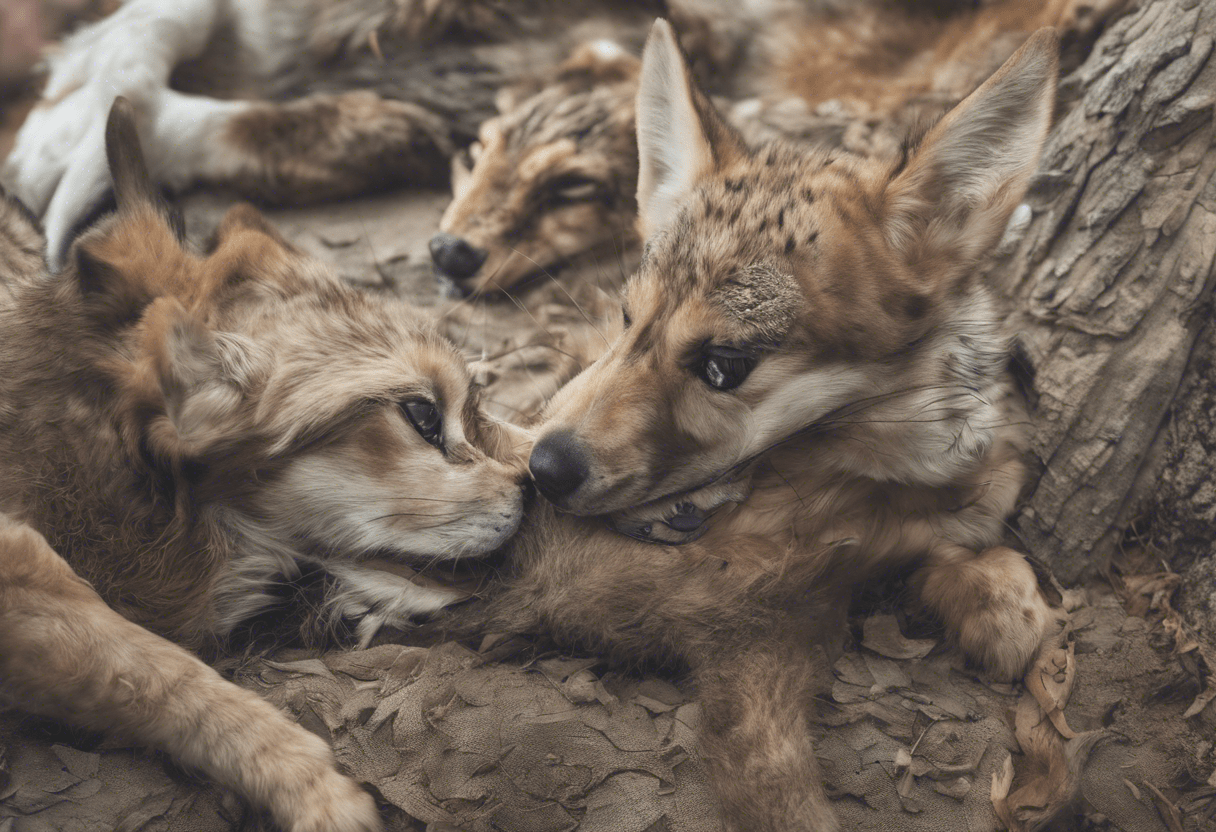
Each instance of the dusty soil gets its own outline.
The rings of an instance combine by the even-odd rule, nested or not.
[[[1066,597],[1074,608],[1059,652],[1039,672],[1064,705],[1058,729],[1032,691],[987,683],[926,623],[903,613],[898,586],[857,602],[849,631],[839,635],[833,679],[823,680],[818,746],[829,788],[846,828],[861,830],[986,830],[1004,828],[999,811],[1028,821],[1063,804],[1055,829],[1196,830],[1216,828],[1216,705],[1185,716],[1203,690],[1194,661],[1178,654],[1162,619],[1161,598],[1123,591],[1143,617],[1128,614],[1111,585],[1097,582]],[[293,652],[232,666],[239,682],[258,690],[333,743],[344,767],[379,790],[391,829],[654,832],[707,832],[718,828],[696,743],[699,708],[679,679],[619,674],[586,657],[559,654],[539,645],[489,640],[479,645],[382,643],[368,650],[317,655]],[[233,797],[174,768],[163,756],[72,733],[44,721],[10,714],[0,721],[0,832],[257,828],[261,822]],[[428,305],[443,302],[432,279],[425,244],[447,198],[444,193],[402,193],[321,208],[271,213],[289,237],[371,291],[397,291]],[[468,317],[473,357],[518,322],[519,308],[499,301]],[[189,230],[202,237],[233,198],[202,193],[186,201]]]

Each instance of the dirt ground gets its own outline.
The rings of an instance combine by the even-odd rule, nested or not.
[[[1003,813],[1030,820],[1066,802],[1052,829],[1216,830],[1216,706],[1203,707],[1194,662],[1176,652],[1166,615],[1169,580],[1130,589],[1099,582],[1067,594],[1072,611],[1058,651],[1038,670],[1045,687],[1035,690],[988,684],[925,623],[903,613],[897,586],[858,601],[821,697],[819,753],[837,810],[849,830],[974,831],[1004,828]],[[316,655],[293,652],[235,667],[238,681],[263,693],[334,744],[343,766],[378,790],[391,829],[648,832],[707,832],[718,828],[695,737],[700,712],[677,679],[619,674],[586,657],[547,652],[543,646],[489,639],[482,644],[422,646],[382,643],[367,650]],[[254,829],[263,823],[233,797],[173,767],[164,757],[11,713],[0,719],[0,832]],[[397,291],[428,305],[438,301],[425,246],[448,195],[440,192],[395,194],[319,208],[270,212],[287,236],[371,291]],[[208,192],[186,200],[190,234],[202,237],[233,198]],[[485,342],[519,310],[500,302],[481,311]]]
[[[1213,649],[1194,636],[1169,603],[1180,580],[1143,553],[1131,552],[1108,574],[1059,595],[1068,612],[1057,642],[1021,686],[991,685],[942,640],[933,625],[906,611],[898,583],[854,601],[847,630],[826,646],[835,669],[819,690],[818,751],[835,808],[847,830],[975,832],[1005,828],[1116,829],[1138,832],[1216,830],[1216,682],[1204,676],[1198,658],[1216,668]],[[588,656],[568,655],[518,640],[488,637],[479,644],[420,644],[405,636],[362,650],[315,654],[290,651],[225,667],[239,683],[257,690],[334,744],[342,766],[377,790],[388,829],[620,832],[709,832],[720,828],[696,742],[699,708],[680,679],[622,674]],[[0,832],[91,832],[112,829],[185,832],[270,828],[237,798],[177,768],[163,756],[9,711],[0,715]],[[449,195],[441,192],[398,192],[321,207],[268,212],[287,237],[370,291],[397,292],[426,307],[444,303],[433,279],[426,246]],[[525,312],[507,302],[486,302],[464,316],[463,344],[472,359],[482,358],[520,330]],[[201,240],[234,197],[208,191],[185,199],[189,234]],[[23,112],[20,101],[0,113],[0,156]],[[596,264],[569,280],[591,282],[596,270],[628,268],[626,260]]]

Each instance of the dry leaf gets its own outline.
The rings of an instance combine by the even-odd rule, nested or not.
[[[900,631],[896,618],[892,615],[873,615],[866,619],[863,625],[863,635],[862,646],[883,656],[894,659],[915,659],[924,657],[936,646],[936,642],[931,640],[915,640],[906,638]]]
[[[1015,772],[1012,755],[1008,755],[1000,771],[993,773],[990,797],[994,811],[1006,829],[1012,832],[1021,832],[1021,824],[1015,821],[1009,809],[1008,802],[1008,795],[1013,782]]]
[[[1150,791],[1155,806],[1159,814],[1171,832],[1184,832],[1182,824],[1181,814],[1175,805],[1151,783],[1145,782],[1145,787]]]

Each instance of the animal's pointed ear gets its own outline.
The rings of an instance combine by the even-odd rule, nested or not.
[[[116,205],[120,214],[135,215],[145,212],[153,212],[166,224],[178,240],[184,239],[184,221],[180,212],[166,200],[150,173],[144,156],[137,129],[135,108],[128,99],[118,96],[113,103],[107,121],[105,139],[107,159],[112,179]]]
[[[997,72],[937,124],[908,159],[906,166],[887,186],[884,197],[884,218],[888,241],[911,263],[969,263],[986,253],[999,239],[1013,211],[1022,199],[1037,165],[1051,122],[1058,69],[1058,37],[1052,29],[1040,29]]]
[[[254,384],[259,364],[252,345],[237,337],[211,331],[198,316],[188,311],[177,299],[162,297],[152,301],[141,320],[136,358],[124,382],[128,412],[131,416],[131,437],[136,451],[159,470],[173,470],[186,461],[199,461],[240,433],[239,420],[248,389]]]
[[[689,66],[677,43],[673,30],[665,20],[658,19],[652,27],[643,55],[636,113],[640,169],[638,183],[639,225],[643,238],[647,238],[674,219],[683,200],[699,180],[746,150],[741,138],[717,113],[708,99],[694,84]]]
[[[114,189],[115,201],[120,212],[133,211],[160,201],[160,197],[149,173],[142,150],[135,121],[136,117],[134,107],[128,99],[120,96],[114,100],[107,120],[105,138],[106,154]]]
[[[184,231],[181,215],[164,200],[147,170],[136,127],[134,107],[124,98],[118,97],[112,106],[106,126],[106,151],[111,173],[117,214],[98,221],[75,241],[67,261],[99,322],[110,326],[133,320],[147,303],[168,290],[186,254],[182,246]]]

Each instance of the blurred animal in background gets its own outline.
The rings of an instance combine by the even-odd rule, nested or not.
[[[895,153],[909,123],[928,113],[935,116],[969,92],[1039,26],[1052,25],[1064,34],[1065,54],[1080,53],[1124,0],[918,0],[913,1],[757,0],[734,4],[687,0],[628,3],[600,0],[555,4],[482,0],[317,0],[248,4],[203,0],[130,0],[110,16],[71,35],[51,56],[41,104],[28,117],[4,168],[3,182],[43,220],[56,267],[73,226],[104,198],[107,186],[101,126],[116,93],[133,101],[153,178],[173,190],[201,182],[221,183],[268,204],[293,204],[362,194],[387,187],[443,184],[449,159],[469,149],[472,170],[459,158],[451,181],[456,198],[433,245],[438,272],[465,290],[504,289],[613,239],[618,250],[633,244],[631,187],[637,163],[628,128],[636,52],[654,15],[670,16],[703,83],[733,101],[729,115],[748,132],[812,137],[864,155]],[[866,115],[869,127],[844,129]]]

